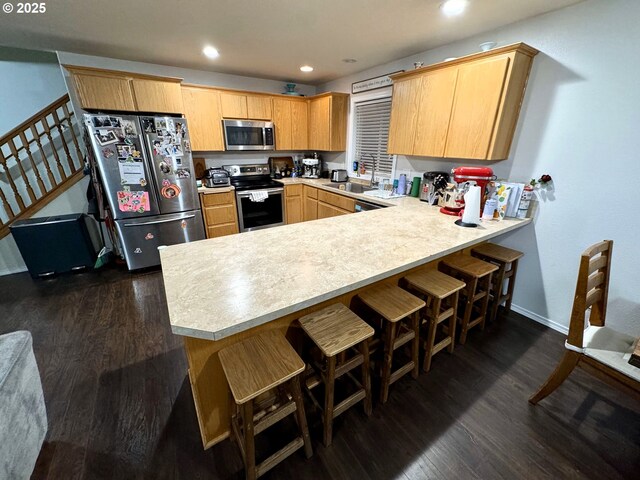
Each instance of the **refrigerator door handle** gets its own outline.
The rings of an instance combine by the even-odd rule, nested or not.
[[[188,215],[178,218],[176,218],[161,220],[145,222],[131,223],[125,223],[124,226],[127,227],[134,227],[144,225],[150,225],[166,223],[171,222],[184,220],[193,218],[196,216],[193,214],[189,215]]]

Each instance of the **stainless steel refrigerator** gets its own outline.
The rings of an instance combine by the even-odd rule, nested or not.
[[[93,149],[99,177],[115,224],[114,230],[130,271],[160,264],[158,247],[204,239],[205,235],[196,184],[187,123],[184,118],[123,115],[112,114],[106,115],[84,114],[84,120]]]

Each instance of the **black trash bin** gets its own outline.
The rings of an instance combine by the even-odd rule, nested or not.
[[[84,214],[69,214],[20,220],[11,225],[10,230],[31,276],[35,278],[66,272],[93,268],[100,249],[102,245],[95,222],[88,216]]]

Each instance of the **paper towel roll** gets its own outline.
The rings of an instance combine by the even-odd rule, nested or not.
[[[464,212],[462,218],[463,223],[479,225],[480,221],[480,216],[481,188],[478,186],[471,186],[464,196],[465,204]]]

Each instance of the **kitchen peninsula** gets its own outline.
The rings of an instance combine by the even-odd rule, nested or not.
[[[506,219],[500,222],[485,222],[477,228],[464,228],[454,225],[454,217],[441,214],[438,209],[412,198],[385,201],[398,206],[358,214],[346,215],[167,247],[160,252],[172,332],[183,337],[189,365],[189,373],[203,444],[207,448],[226,438],[229,432],[228,389],[217,354],[220,349],[261,331],[274,328],[286,331],[297,318],[332,303],[341,302],[348,306],[352,296],[378,282],[395,281],[409,271],[436,265],[438,259],[529,224],[531,220]]]

